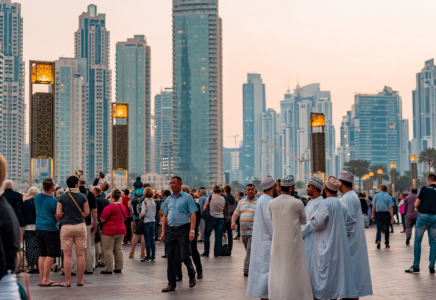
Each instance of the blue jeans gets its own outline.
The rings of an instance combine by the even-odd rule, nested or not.
[[[144,223],[144,236],[146,247],[146,254],[148,259],[155,259],[155,250],[156,252],[154,236],[155,236],[155,222],[146,222],[148,223]],[[150,252],[151,249],[151,254]]]
[[[222,248],[222,233],[224,222],[224,218],[217,218],[210,216],[212,217],[209,217],[206,223],[205,229],[204,246],[204,253],[205,255],[209,255],[210,245],[210,237],[213,229],[215,231],[214,257],[215,256],[219,256],[221,254]]]
[[[435,268],[436,248],[436,215],[428,214],[423,214],[419,213],[416,223],[416,227],[414,245],[414,259],[413,268],[419,268],[420,261],[421,257],[421,247],[422,239],[424,235],[425,231],[428,231],[428,235],[430,247],[430,251],[429,258],[430,261],[429,268]]]

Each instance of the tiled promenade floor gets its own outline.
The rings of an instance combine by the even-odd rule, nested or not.
[[[208,299],[249,299],[245,294],[247,279],[243,277],[242,270],[245,253],[242,241],[235,241],[232,257],[203,258],[204,279],[197,281],[197,286],[190,290],[188,284],[188,279],[185,268],[183,281],[178,284],[176,292],[164,294],[160,291],[167,285],[166,274],[166,260],[159,257],[163,254],[163,244],[157,244],[158,261],[153,264],[142,262],[137,258],[133,260],[128,259],[129,247],[124,246],[124,267],[123,274],[101,275],[99,269],[92,275],[85,275],[85,287],[78,287],[74,284],[71,288],[44,288],[38,287],[38,275],[29,275],[32,299],[75,299],[79,300],[92,299]],[[374,244],[376,230],[374,227],[366,229],[374,295],[362,299],[436,299],[436,276],[428,272],[428,258],[429,250],[427,237],[423,240],[421,267],[421,274],[407,274],[403,271],[411,266],[413,259],[413,239],[410,247],[405,245],[405,234],[401,234],[402,225],[394,225],[395,232],[391,237],[391,248],[377,250]],[[51,278],[59,283],[63,280],[63,276],[59,273],[52,273]],[[24,275],[20,273],[19,278],[20,282],[24,284]],[[73,277],[72,284],[77,278]],[[204,245],[200,244],[201,250]]]

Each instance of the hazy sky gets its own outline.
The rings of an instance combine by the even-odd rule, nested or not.
[[[423,68],[425,60],[433,58],[436,53],[434,14],[436,10],[436,1],[431,0],[220,0],[220,15],[223,20],[224,102],[224,146],[234,147],[234,138],[228,137],[237,134],[242,138],[242,87],[248,72],[260,72],[266,86],[267,108],[273,108],[278,111],[289,81],[292,89],[297,83],[298,73],[301,86],[316,82],[321,83],[321,89],[331,91],[337,145],[339,128],[342,117],[354,102],[354,93],[375,93],[382,90],[385,84],[399,91],[403,101],[403,117],[412,121],[412,91],[415,87],[415,74]],[[56,60],[61,56],[74,57],[74,33],[78,27],[78,16],[92,3],[97,5],[99,13],[106,13],[107,27],[111,35],[111,50],[110,57],[114,92],[115,88],[115,44],[137,34],[145,34],[152,51],[152,95],[158,94],[161,87],[172,86],[172,35],[171,0],[98,0],[92,1],[76,0],[72,1],[58,0],[21,0],[24,23],[24,56],[27,71],[28,60]],[[26,89],[28,80],[26,71]]]

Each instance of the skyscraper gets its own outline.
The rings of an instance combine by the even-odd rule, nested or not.
[[[154,161],[155,165],[154,168],[154,172],[162,175],[173,176],[173,163],[174,165],[173,157],[174,155],[173,146],[173,93],[172,88],[166,88],[155,96],[154,119],[154,126],[155,130],[154,137],[155,154]]]
[[[173,97],[174,161],[174,173],[182,177],[187,184],[198,186],[203,185],[209,187],[215,184],[223,183],[223,130],[222,119],[223,115],[222,90],[222,22],[218,14],[218,0],[200,0],[196,1],[180,0],[173,0],[173,85],[174,93]]]
[[[436,85],[436,67],[434,63],[434,58],[425,62],[425,65],[421,72],[416,74],[416,88],[413,92],[413,129],[412,154],[419,155],[419,153],[427,148],[436,148],[436,97],[435,93]]]
[[[261,150],[261,166],[262,174],[261,178],[265,178],[268,174],[276,178],[281,178],[282,168],[280,160],[282,153],[277,150],[280,144],[280,115],[273,109],[270,108],[262,114],[262,132],[261,136],[262,140],[267,143],[262,143]]]
[[[340,130],[340,142],[337,148],[337,157],[338,155],[336,175],[338,175],[343,169],[344,164],[349,161],[354,159],[354,131],[352,121],[351,111],[347,111],[347,115],[342,118]]]
[[[296,175],[297,180],[302,181],[307,181],[311,174],[309,157],[310,139],[310,113],[315,112],[324,113],[325,117],[325,129],[326,163],[326,170],[327,174],[335,174],[335,129],[332,123],[332,105],[330,91],[321,91],[319,82],[302,87],[298,86],[294,90],[294,94],[291,94],[289,90],[281,103],[281,114],[282,142],[283,148],[288,154],[282,154],[283,164],[283,175]],[[300,163],[297,158],[301,161]]]
[[[243,84],[243,160],[242,165],[245,181],[251,181],[253,177],[260,179],[262,170],[262,115],[266,110],[265,87],[260,74],[249,74],[247,76],[247,83]]]
[[[84,130],[84,144],[86,156],[84,158],[86,169],[84,170],[85,176],[92,177],[101,171],[106,173],[112,169],[111,154],[111,113],[110,109],[111,95],[111,71],[109,68],[109,32],[106,28],[105,14],[97,14],[97,7],[92,4],[88,6],[87,12],[82,13],[79,17],[79,28],[75,34],[75,58],[87,58],[87,75],[88,95],[84,105],[84,115],[82,116],[87,124]]]
[[[402,102],[398,92],[389,87],[384,87],[383,92],[376,94],[359,94],[355,95],[355,102],[352,109],[351,118],[352,126],[354,133],[353,139],[354,151],[351,155],[355,159],[361,159],[370,161],[372,165],[384,165],[388,167],[391,162],[397,163],[397,169],[401,172],[408,169],[408,165],[403,164],[407,162],[408,150],[408,143],[404,143],[404,139],[408,138],[408,134],[401,131],[405,128],[402,116]]]
[[[0,48],[2,64],[2,79],[3,83],[0,88],[2,92],[0,99],[0,152],[5,156],[8,166],[8,178],[21,184],[22,180],[22,173],[24,169],[25,141],[25,119],[24,78],[23,43],[23,20],[21,16],[21,4],[17,3],[13,3],[9,0],[0,0]]]
[[[88,143],[86,130],[87,126],[87,104],[87,60],[84,58],[61,58],[55,62],[56,66],[55,107],[55,181],[65,186],[65,180],[77,170],[83,170],[87,167],[85,159],[87,149],[86,144]]]
[[[116,102],[122,102],[129,103],[129,172],[138,176],[152,172],[151,157],[151,110],[150,87],[151,82],[150,71],[151,62],[150,53],[150,47],[148,46],[144,35],[135,35],[133,39],[128,39],[127,42],[118,42],[116,46]]]

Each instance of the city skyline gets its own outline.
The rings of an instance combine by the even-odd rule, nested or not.
[[[388,85],[399,91],[403,98],[404,118],[409,119],[409,132],[412,133],[412,92],[415,88],[415,74],[421,70],[423,62],[436,56],[436,43],[423,37],[432,34],[430,27],[425,25],[425,20],[436,3],[429,1],[420,1],[408,4],[394,1],[355,3],[344,3],[340,0],[327,3],[317,3],[315,8],[311,1],[292,3],[280,0],[275,2],[274,10],[266,0],[256,2],[241,0],[237,2],[220,0],[220,15],[223,19],[224,53],[224,146],[233,147],[235,139],[226,137],[237,134],[242,138],[242,93],[240,86],[245,80],[247,73],[254,71],[261,73],[266,85],[266,97],[267,107],[279,110],[281,99],[289,80],[291,87],[296,86],[298,73],[301,86],[320,81],[325,90],[331,91],[333,106],[333,123],[338,129],[344,115],[353,102],[355,93],[371,93],[379,91],[380,86]],[[24,21],[24,59],[55,60],[60,56],[73,57],[71,36],[67,34],[77,29],[77,16],[91,3],[96,4],[100,12],[104,12],[111,32],[111,69],[115,70],[115,44],[135,34],[145,34],[154,51],[153,60],[151,96],[157,95],[161,87],[171,86],[171,1],[125,1],[124,10],[116,9],[115,1],[79,1],[62,3],[55,1],[36,1],[22,0],[21,4]],[[39,29],[44,19],[52,19],[56,23],[64,25],[51,29],[54,34],[44,35]],[[50,47],[34,47],[43,37]],[[263,18],[262,26],[247,22]],[[263,37],[263,47],[257,45],[259,35]],[[297,39],[300,47],[291,47]],[[38,10],[38,20],[31,14]],[[117,20],[129,18],[126,24]],[[426,10],[419,9],[426,4]],[[260,56],[268,57],[259,61]],[[336,142],[340,138],[336,132]],[[326,45],[320,48],[317,44]]]

